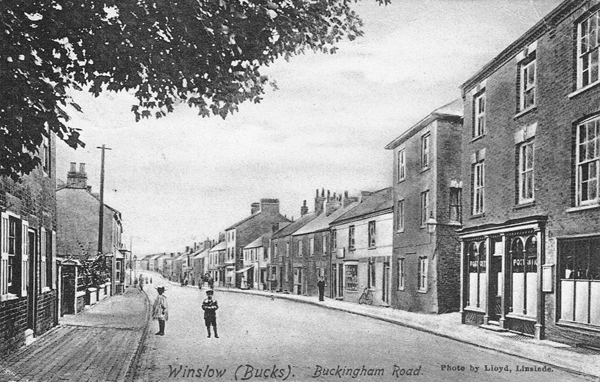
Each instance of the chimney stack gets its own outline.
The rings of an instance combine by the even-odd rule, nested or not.
[[[354,202],[358,202],[359,201],[359,197],[349,197],[348,195],[348,191],[344,191],[344,196],[342,200],[342,205],[344,208]]]
[[[305,199],[301,207],[300,211],[300,215],[303,216],[307,214],[308,212],[308,208],[306,204],[307,203]]]
[[[317,188],[316,192],[315,201],[315,205],[314,210],[316,215],[320,215],[323,212],[324,208],[324,204],[326,199],[325,196],[325,190],[323,189],[321,190],[321,194],[319,197],[319,191]]]
[[[251,213],[252,215],[260,211],[261,205],[260,203],[256,202],[251,204]]]
[[[76,162],[70,162],[70,170],[67,174],[67,188],[78,188],[87,189],[87,175],[85,171],[85,163],[80,163],[80,168],[78,173],[77,169]]]
[[[278,214],[279,212],[279,199],[264,198],[260,200],[260,211],[264,213]]]

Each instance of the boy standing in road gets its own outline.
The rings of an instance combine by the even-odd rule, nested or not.
[[[159,332],[156,333],[156,335],[164,335],[165,325],[165,321],[168,320],[168,305],[166,296],[163,294],[166,288],[160,286],[155,289],[157,289],[158,295],[155,300],[153,306],[153,319],[158,320],[159,326]]]
[[[206,290],[207,298],[203,301],[202,306],[203,311],[204,309],[204,316],[205,324],[207,329],[208,335],[207,337],[210,338],[211,336],[210,326],[212,325],[214,330],[214,334],[215,338],[219,338],[217,331],[216,314],[216,310],[218,309],[218,305],[217,301],[213,299],[213,295],[214,291],[212,290]]]

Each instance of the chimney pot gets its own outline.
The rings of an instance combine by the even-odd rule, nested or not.
[[[76,172],[76,162],[70,162],[70,172]]]
[[[83,174],[85,174],[86,170],[85,172],[85,165],[87,164],[83,163],[80,163],[80,170],[79,172]]]

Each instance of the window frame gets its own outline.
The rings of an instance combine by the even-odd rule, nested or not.
[[[531,139],[522,143],[518,146],[518,203],[523,204],[532,203],[535,199],[535,149],[534,140]],[[529,153],[531,156],[531,167],[527,166],[528,162],[527,158],[524,156]],[[529,191],[532,197],[527,197],[524,195],[529,195]],[[531,189],[524,189],[529,185]],[[528,182],[530,178],[530,183]]]
[[[525,60],[519,64],[519,105],[518,112],[522,112],[534,108],[537,104],[537,62],[535,52],[534,52]],[[533,92],[533,100],[530,104],[526,104],[527,96],[529,92]],[[529,78],[529,73],[533,73],[533,80],[530,85]],[[530,69],[533,65],[533,70]]]
[[[350,251],[354,251],[355,249],[355,227],[354,225],[350,225],[348,228],[348,250]]]
[[[376,248],[376,220],[372,220],[368,222],[368,247],[372,249],[372,248]]]
[[[472,164],[472,197],[471,199],[472,207],[471,211],[473,216],[481,215],[485,213],[485,168],[484,161],[482,160]]]
[[[577,124],[575,134],[576,134],[575,145],[575,173],[576,179],[575,183],[576,189],[576,196],[575,205],[580,206],[599,205],[600,197],[600,149],[598,141],[600,134],[600,116],[595,116]],[[583,180],[582,167],[590,168],[592,163],[595,168],[595,177],[591,179],[589,171],[585,182],[588,186],[586,188],[587,198],[583,200]],[[585,146],[585,155],[591,151],[586,145],[595,144],[593,151],[597,153],[594,158],[586,158],[582,160],[582,147]],[[588,124],[594,122],[595,137],[591,139],[588,137],[589,129]],[[590,191],[589,183],[595,182],[595,197],[590,199],[589,195]],[[585,142],[581,143],[581,128],[585,129],[586,137]]]
[[[398,150],[397,159],[397,170],[398,182],[404,181],[406,178],[406,152],[405,148],[401,148],[403,149]]]
[[[420,201],[421,219],[420,226],[421,228],[425,227],[429,218],[429,212],[430,208],[429,203],[429,190],[426,190],[420,193]]]
[[[477,94],[473,98],[473,121],[472,138],[475,139],[480,137],[484,135],[486,131],[486,118],[487,102],[485,90]]]
[[[430,168],[431,158],[431,134],[429,132],[421,136],[421,170],[425,170]]]
[[[314,256],[315,252],[315,241],[314,236],[313,238],[309,238],[309,256]]]
[[[417,283],[417,288],[418,292],[423,293],[427,292],[428,288],[428,260],[427,256],[420,256],[418,263],[418,269],[417,274],[418,278]]]
[[[576,43],[577,63],[577,89],[580,89],[592,86],[600,82],[600,35],[600,17],[599,13],[600,11],[596,10],[577,23],[577,39]],[[595,25],[595,31],[588,30],[588,25]],[[595,40],[592,47],[589,40],[592,35]],[[592,81],[593,68],[595,67],[596,78]],[[589,24],[591,19],[595,19],[594,24]],[[584,26],[586,30],[585,36],[583,33]],[[585,53],[583,48],[586,45]],[[594,60],[595,55],[595,62],[589,62]],[[587,75],[583,75],[587,72]]]
[[[400,198],[397,202],[396,207],[396,228],[397,232],[404,232],[405,226],[405,200]]]
[[[406,272],[405,267],[406,265],[405,258],[398,258],[398,277],[397,290],[402,291],[404,291],[406,287]]]

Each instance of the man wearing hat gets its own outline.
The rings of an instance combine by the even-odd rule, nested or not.
[[[207,337],[210,338],[211,336],[210,326],[212,325],[214,330],[214,334],[215,338],[218,338],[216,318],[216,310],[218,309],[218,305],[217,301],[213,299],[213,295],[214,291],[210,289],[206,291],[207,297],[202,304],[202,308],[204,311],[204,316],[205,324],[207,329],[208,335]]]
[[[164,335],[165,325],[165,321],[168,320],[168,305],[166,296],[164,295],[165,287],[160,286],[155,289],[157,289],[158,295],[155,300],[153,306],[153,319],[158,320],[159,326],[159,332],[156,333],[156,335]]]

